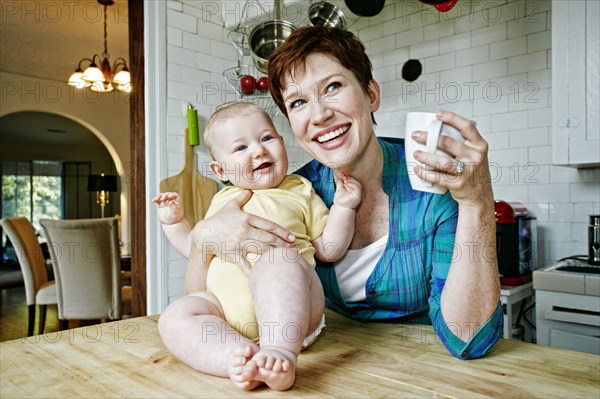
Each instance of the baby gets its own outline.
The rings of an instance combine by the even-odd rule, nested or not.
[[[268,219],[291,231],[296,238],[292,248],[274,247],[259,255],[258,245],[244,244],[245,259],[239,259],[236,264],[224,260],[226,249],[214,246],[196,247],[191,243],[191,228],[184,219],[179,196],[175,193],[162,193],[153,199],[159,206],[159,219],[168,238],[189,260],[186,281],[187,296],[169,305],[159,319],[159,329],[165,345],[179,359],[202,372],[230,378],[239,387],[250,390],[264,383],[274,390],[286,390],[293,386],[298,355],[303,348],[311,344],[324,326],[322,287],[315,271],[315,257],[331,263],[345,255],[354,234],[355,210],[361,200],[361,185],[349,176],[339,176],[332,208],[328,209],[314,191],[310,182],[297,175],[287,175],[288,161],[283,139],[277,132],[269,116],[259,107],[251,103],[239,102],[222,107],[211,116],[203,136],[213,158],[210,168],[217,177],[232,184],[215,195],[206,216],[210,217],[245,190],[252,190],[253,195],[241,210]],[[180,342],[178,331],[183,328],[197,332],[198,342]],[[190,345],[205,356],[190,356]]]

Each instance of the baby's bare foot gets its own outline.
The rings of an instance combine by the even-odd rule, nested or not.
[[[255,381],[261,381],[265,383],[272,389],[281,391],[286,390],[292,387],[295,381],[295,375],[297,356],[288,351],[274,348],[265,348],[259,350],[243,368],[243,376],[248,379],[252,376]]]
[[[251,390],[263,384],[263,382],[254,379],[256,372],[253,373],[249,372],[253,367],[248,367],[248,371],[245,370],[251,358],[259,351],[259,347],[255,345],[246,343],[242,343],[234,348],[229,355],[228,364],[228,373],[231,380],[235,385],[245,390]]]

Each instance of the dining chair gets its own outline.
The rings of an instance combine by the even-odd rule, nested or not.
[[[48,245],[57,287],[58,316],[61,323],[61,329],[67,328],[69,320],[115,320],[121,318],[122,312],[120,250],[118,236],[117,218],[63,220],[41,219],[40,224]]]
[[[1,218],[0,223],[12,244],[14,248],[22,271],[28,308],[28,336],[32,336],[36,317],[36,306],[39,306],[40,314],[38,333],[43,334],[45,326],[46,310],[47,305],[52,305],[57,304],[57,295],[55,281],[49,281],[47,272],[45,259],[43,255],[42,249],[32,225],[28,219],[24,217]]]

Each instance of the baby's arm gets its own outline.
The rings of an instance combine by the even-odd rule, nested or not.
[[[338,260],[346,253],[354,235],[355,227],[356,209],[360,203],[361,199],[361,186],[358,181],[349,176],[345,175],[339,179],[334,197],[334,202],[331,208],[323,233],[312,242],[316,252],[315,256],[322,261],[331,262]]]
[[[168,193],[160,193],[151,200],[159,206],[158,215],[160,223],[161,222],[163,230],[168,240],[175,248],[179,252],[186,258],[190,257],[192,238],[192,228],[189,223],[184,217],[184,211],[181,205],[181,196],[177,193],[166,192]]]

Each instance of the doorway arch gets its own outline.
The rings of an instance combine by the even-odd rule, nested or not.
[[[115,149],[105,136],[93,127],[61,115],[51,113],[32,111],[22,111],[0,116],[0,159],[8,165],[36,162],[39,167],[40,162],[60,162],[63,176],[70,175],[63,183],[63,216],[67,218],[97,217],[99,212],[89,201],[87,190],[87,175],[100,173],[113,174],[117,173],[115,165],[120,165],[121,161]],[[112,201],[109,205],[111,214],[121,213],[121,199],[127,195],[120,195],[122,190],[118,190],[118,201]],[[56,171],[41,171],[45,173],[56,175]],[[125,190],[128,186],[121,184]]]

